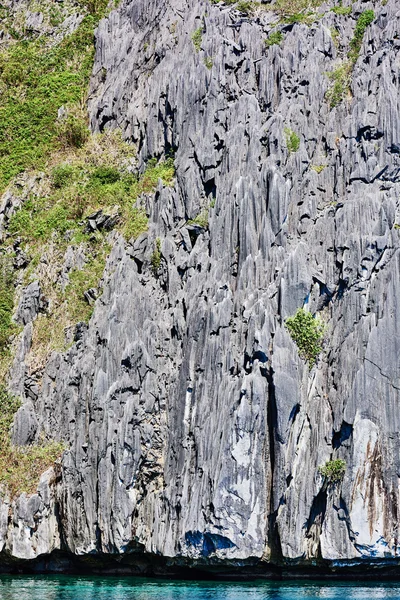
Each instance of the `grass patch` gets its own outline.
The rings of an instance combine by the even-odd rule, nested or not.
[[[10,439],[10,430],[16,412],[20,406],[20,400],[7,393],[5,387],[0,385],[0,442],[1,446],[0,455],[0,485],[4,487],[3,491],[8,491],[12,497],[24,493],[31,494],[35,492],[41,475],[60,457],[66,446],[62,442],[49,441],[34,445],[19,447],[12,446]]]
[[[68,163],[61,163],[53,168],[51,178],[52,187],[48,196],[31,198],[11,217],[8,227],[9,234],[20,236],[25,243],[42,243],[54,238],[55,233],[60,240],[68,231],[72,236],[77,235],[80,240],[82,232],[82,219],[99,209],[106,211],[117,206],[120,214],[120,228],[127,237],[135,237],[147,228],[147,218],[142,210],[134,205],[142,194],[154,192],[160,179],[164,185],[172,185],[175,173],[172,157],[158,163],[156,159],[150,160],[143,175],[137,176],[121,168],[105,163],[88,162],[85,148]],[[122,143],[126,148],[126,154],[132,151],[132,146]]]
[[[338,15],[346,16],[352,13],[352,7],[343,7],[341,3],[339,5],[332,8],[331,11]]]
[[[293,23],[304,23],[308,25],[313,23],[317,15],[312,9],[316,8],[322,3],[318,0],[278,0],[271,8],[280,15],[283,22],[288,24]]]
[[[100,244],[94,253],[92,257],[81,270],[74,270],[69,273],[69,283],[65,290],[64,296],[67,303],[69,320],[75,323],[80,322],[88,322],[93,312],[94,307],[93,303],[89,304],[84,295],[87,290],[92,289],[97,290],[104,271],[107,256],[112,248],[107,244]]]
[[[13,177],[24,170],[33,168],[42,169],[51,153],[65,144],[69,136],[75,146],[75,140],[82,136],[86,125],[72,112],[64,124],[57,123],[57,113],[60,106],[70,106],[79,105],[84,97],[92,67],[94,51],[93,40],[93,32],[97,22],[93,16],[87,16],[76,31],[62,41],[59,45],[48,48],[43,38],[33,41],[19,41],[4,50],[0,54],[0,190],[4,189]]]
[[[296,344],[298,348],[300,356],[308,362],[310,366],[313,366],[318,355],[322,349],[322,344],[325,326],[318,318],[315,318],[310,314],[300,307],[293,317],[287,318],[285,324],[293,340]]]
[[[205,207],[195,218],[188,221],[187,224],[191,225],[195,225],[202,228],[207,229],[209,224],[209,216],[208,211]]]
[[[8,225],[8,234],[20,237],[26,252],[34,258],[26,271],[25,284],[35,273],[39,273],[43,292],[50,301],[48,314],[39,316],[34,322],[32,350],[27,360],[32,371],[42,368],[49,353],[54,350],[62,351],[66,349],[65,330],[77,322],[88,321],[93,311],[95,298],[98,294],[106,259],[110,249],[106,241],[106,231],[86,232],[87,216],[100,210],[105,214],[117,215],[118,220],[114,225],[128,239],[136,237],[148,229],[148,216],[140,204],[140,195],[154,193],[160,180],[165,185],[173,185],[175,173],[173,157],[159,162],[154,158],[149,160],[143,173],[139,175],[130,172],[136,155],[133,146],[123,141],[119,132],[108,132],[90,137],[82,149],[70,149],[58,157],[62,161],[54,165],[44,183],[44,188],[48,193],[42,196],[31,196],[11,218]],[[51,278],[55,263],[61,267],[66,249],[70,244],[76,248],[80,243],[87,260],[82,269],[69,271],[69,283],[64,291],[56,286]],[[47,278],[46,272],[38,270],[38,259],[45,252],[54,265]],[[9,321],[3,338],[7,340],[10,334]],[[93,287],[93,294],[84,294]],[[13,306],[8,311],[10,320]]]

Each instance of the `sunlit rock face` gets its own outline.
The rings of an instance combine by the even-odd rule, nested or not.
[[[321,6],[323,16],[310,25],[295,23],[282,27],[283,42],[267,47],[265,41],[279,17],[259,8],[253,16],[242,16],[233,7],[194,0],[127,0],[100,23],[88,107],[93,132],[115,127],[136,144],[142,169],[148,159],[175,155],[176,184],[143,198],[150,221],[149,232],[130,242],[114,233],[102,291],[88,327],[79,329],[72,347],[64,354],[52,353],[36,396],[19,387],[28,407],[16,417],[69,444],[45,508],[14,503],[9,522],[0,510],[1,539],[6,551],[20,558],[32,559],[37,536],[21,536],[21,527],[31,528],[33,510],[39,522],[47,522],[47,546],[41,538],[38,554],[57,548],[78,555],[158,555],[179,563],[204,566],[258,564],[315,565],[396,560],[399,549],[398,519],[400,452],[400,214],[400,153],[399,78],[400,19],[396,0],[381,3],[355,2],[351,18],[330,12],[331,3]],[[352,39],[357,16],[373,7],[376,17],[365,33],[360,55],[352,71],[350,91],[336,107],[330,107],[325,96],[333,81],[326,75],[340,65]],[[327,323],[323,350],[312,369],[301,356],[284,322],[302,306]],[[319,473],[318,467],[333,459],[344,459],[346,468],[343,481],[330,485]],[[23,341],[27,342],[35,297],[23,296],[26,318]],[[161,264],[156,274],[150,265],[157,238],[161,239]],[[24,345],[13,368],[13,382],[23,377]],[[299,137],[299,149],[288,150],[288,129]],[[200,29],[200,44],[198,51],[191,37]],[[30,429],[20,422],[13,432]]]

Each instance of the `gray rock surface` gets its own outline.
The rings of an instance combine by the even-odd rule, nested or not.
[[[92,319],[66,354],[53,353],[45,369],[41,389],[34,399],[22,390],[27,421],[35,413],[39,432],[67,441],[60,482],[52,488],[57,518],[50,500],[16,500],[13,520],[4,526],[5,504],[0,505],[0,521],[8,552],[25,559],[58,547],[77,555],[156,554],[177,563],[197,566],[262,564],[299,565],[397,564],[399,551],[400,379],[400,260],[399,247],[400,137],[398,60],[400,45],[400,16],[396,0],[353,3],[353,18],[373,7],[377,20],[366,30],[360,56],[352,72],[351,95],[331,110],[324,96],[331,83],[326,73],[337,67],[347,52],[357,20],[331,13],[329,3],[320,8],[324,15],[310,26],[298,23],[279,27],[285,35],[282,44],[267,48],[264,41],[278,20],[275,14],[260,9],[254,17],[243,18],[233,7],[196,0],[127,0],[99,24],[89,106],[92,131],[118,127],[139,146],[141,169],[148,158],[175,154],[176,182],[172,189],[160,187],[147,202],[150,230],[130,243],[117,235],[105,269],[103,293],[96,301]],[[285,328],[285,319],[301,307],[318,314],[327,324],[324,349],[316,365],[310,370]],[[347,461],[343,483],[327,486],[317,467],[336,457]],[[27,522],[40,512],[44,538],[34,551],[31,537],[20,538],[16,523]],[[298,152],[288,152],[284,128],[291,128],[301,138]],[[161,238],[161,264],[155,276],[150,263],[156,238]],[[204,211],[209,214],[207,228],[186,223]],[[197,53],[191,38],[202,27],[201,49]],[[32,314],[33,308],[22,301],[18,314]],[[12,382],[23,376],[20,364],[12,369]],[[331,28],[339,30],[339,47],[335,46]],[[14,430],[29,435],[17,421]]]

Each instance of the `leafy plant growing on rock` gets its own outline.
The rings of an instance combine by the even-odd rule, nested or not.
[[[322,344],[325,326],[318,318],[314,318],[311,313],[307,312],[301,307],[296,312],[294,316],[287,318],[285,324],[293,340],[298,347],[300,356],[309,362],[310,367],[314,365],[316,358],[322,349]]]
[[[300,146],[300,139],[298,135],[292,130],[290,128],[286,127],[284,130],[286,142],[286,145],[290,154],[291,153],[297,152]]]
[[[268,48],[274,45],[280,45],[283,40],[283,35],[281,31],[277,31],[272,33],[265,39],[265,43]]]
[[[319,473],[324,477],[329,484],[333,484],[342,481],[345,473],[346,467],[346,462],[342,459],[337,459],[335,460],[328,461],[323,465],[318,468]]]
[[[157,237],[155,244],[154,250],[151,257],[151,265],[153,273],[156,276],[161,265],[161,239]]]
[[[196,29],[192,35],[192,41],[195,48],[196,52],[199,52],[201,48],[203,27],[198,27],[200,28]]]

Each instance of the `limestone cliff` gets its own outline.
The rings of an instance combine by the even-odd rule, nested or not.
[[[88,107],[92,132],[118,128],[138,149],[138,169],[143,173],[147,160],[174,156],[175,182],[144,196],[149,230],[131,241],[114,231],[100,294],[88,325],[79,327],[68,350],[50,354],[39,385],[32,384],[25,361],[29,354],[32,324],[39,310],[40,289],[33,283],[22,293],[18,315],[23,328],[9,379],[10,390],[24,401],[14,420],[14,442],[23,444],[42,434],[64,441],[67,447],[57,471],[44,474],[36,496],[3,499],[0,511],[0,547],[5,558],[33,559],[59,550],[66,555],[109,557],[138,570],[154,570],[157,563],[205,568],[300,566],[397,565],[399,548],[400,404],[400,93],[400,15],[397,1],[352,3],[350,15],[332,10],[332,2],[310,9],[306,19],[286,19],[265,4],[246,7],[200,0],[125,0],[98,25]],[[323,348],[314,365],[303,359],[284,321],[302,307],[325,323]],[[318,467],[338,458],[347,463],[343,479],[332,484],[321,475]],[[375,17],[363,33],[359,54],[351,56],[358,18],[372,9]],[[266,43],[273,32],[280,32],[276,43]],[[154,269],[154,248],[160,253]]]

